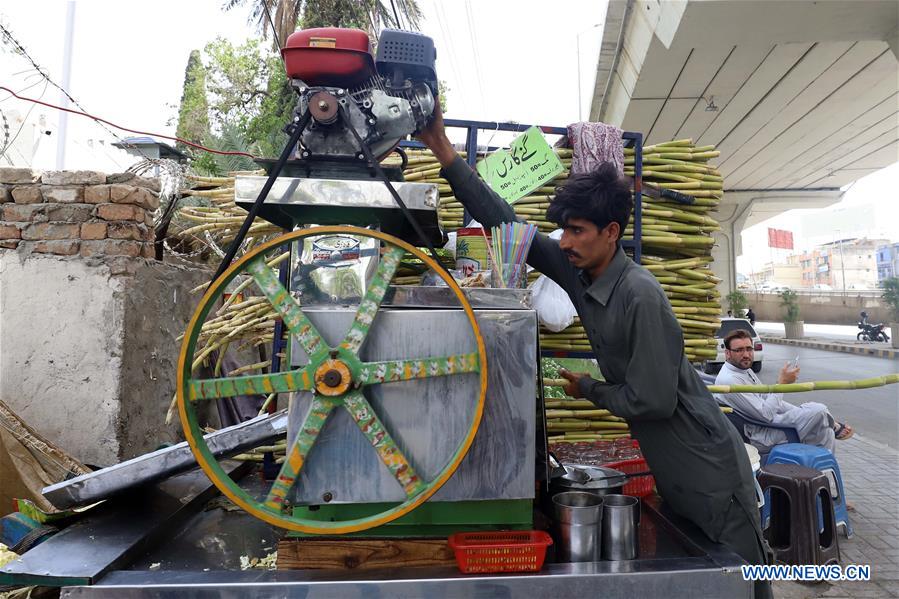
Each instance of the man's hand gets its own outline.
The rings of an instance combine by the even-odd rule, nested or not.
[[[446,135],[443,117],[439,99],[435,99],[435,108],[429,124],[422,129],[417,136],[428,148],[430,148],[440,163],[442,167],[447,167],[452,163],[456,156],[456,152]]]
[[[579,381],[585,377],[589,377],[588,373],[573,373],[563,368],[558,371],[560,375],[569,381],[563,388],[564,392],[573,398],[584,398],[584,397],[580,390]]]
[[[789,384],[794,383],[797,379],[800,371],[800,367],[790,368],[789,363],[786,363],[781,370],[778,379],[778,384]]]

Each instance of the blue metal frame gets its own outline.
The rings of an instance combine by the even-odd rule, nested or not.
[[[642,245],[640,241],[642,237],[642,161],[643,133],[624,131],[622,135],[624,147],[633,147],[635,152],[634,171],[634,196],[635,200],[633,220],[634,239],[630,241],[622,241],[622,246],[633,251],[634,259],[639,265],[642,255]],[[474,168],[477,156],[479,130],[514,132],[523,132],[532,125],[513,123],[503,123],[468,120],[446,119],[444,123],[446,127],[461,128],[466,129],[466,142],[467,162]],[[543,357],[594,359],[594,352],[553,350],[541,350],[539,354]],[[537,125],[539,129],[545,134],[567,135],[567,128]],[[420,142],[403,142],[404,147],[424,147]],[[466,209],[463,214],[463,222],[468,222],[470,216]],[[488,151],[494,148],[487,148]]]
[[[635,151],[634,197],[635,201],[633,221],[634,241],[623,241],[622,246],[633,251],[635,262],[640,263],[642,252],[642,245],[639,240],[642,236],[642,155],[643,137],[642,133],[624,131],[622,135],[624,147],[633,147]],[[483,121],[452,119],[446,119],[444,123],[446,127],[466,129],[466,145],[467,161],[473,168],[477,160],[478,132],[484,130],[491,132],[501,131],[518,133],[527,130],[531,125],[512,123],[502,123]],[[567,127],[560,127],[537,125],[538,129],[547,134],[567,135]],[[423,143],[416,141],[401,142],[401,147],[424,148]],[[463,222],[469,222],[470,216],[466,208],[463,213]],[[495,148],[487,148],[488,151]]]

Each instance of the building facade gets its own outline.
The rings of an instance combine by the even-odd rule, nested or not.
[[[789,259],[800,268],[801,288],[831,288],[835,290],[857,290],[876,289],[880,280],[880,256],[892,255],[893,273],[898,272],[896,261],[899,256],[899,244],[893,244],[892,254],[882,251],[886,241],[862,238],[841,239],[819,246],[813,250],[794,256]]]
[[[878,285],[886,279],[894,277],[899,277],[899,242],[880,246],[876,249],[876,264],[878,279]]]

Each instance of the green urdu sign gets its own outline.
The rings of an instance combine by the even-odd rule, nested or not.
[[[478,172],[491,188],[510,204],[526,196],[539,187],[547,184],[563,171],[564,167],[537,127],[532,126],[510,144],[509,150],[499,150],[489,155],[477,165]]]

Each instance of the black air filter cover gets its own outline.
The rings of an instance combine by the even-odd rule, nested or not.
[[[416,32],[386,29],[381,33],[378,45],[376,59],[376,67],[379,73],[387,78],[394,79],[394,75],[398,73],[405,78],[415,81],[424,81],[430,84],[435,94],[437,89],[437,79],[435,66],[436,56],[436,51],[433,40],[427,36]]]

